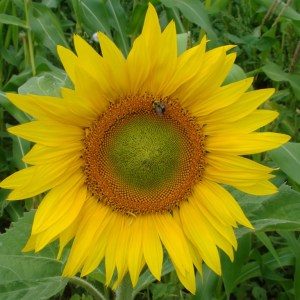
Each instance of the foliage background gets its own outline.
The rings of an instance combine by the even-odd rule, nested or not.
[[[162,282],[157,282],[145,269],[136,288],[128,290],[127,299],[231,299],[300,299],[300,147],[299,143],[300,99],[300,1],[257,0],[156,0],[151,2],[156,6],[163,28],[171,18],[175,20],[178,33],[178,45],[180,51],[197,43],[206,31],[210,41],[207,48],[225,44],[234,44],[239,57],[225,82],[229,82],[250,76],[255,76],[254,88],[276,87],[276,93],[263,107],[280,111],[280,117],[265,129],[289,134],[292,138],[291,142],[266,154],[252,155],[254,160],[277,168],[275,183],[281,188],[276,195],[256,198],[237,191],[232,191],[255,226],[256,232],[249,232],[242,228],[238,229],[239,245],[234,263],[222,254],[223,277],[219,277],[204,266],[202,277],[197,273],[197,295],[190,295],[180,284],[170,262],[165,259]],[[81,35],[100,52],[100,46],[93,38],[94,32],[101,31],[112,37],[126,56],[134,39],[140,32],[148,1],[144,0],[127,1],[123,0],[0,0],[0,166],[1,178],[27,166],[20,159],[31,148],[28,142],[8,134],[6,128],[15,124],[29,121],[30,117],[9,103],[4,93],[8,91],[17,91],[24,94],[59,95],[60,86],[72,86],[59,62],[56,50],[57,43],[73,49],[72,38],[74,33]],[[29,234],[34,211],[40,200],[39,196],[25,201],[5,202],[7,191],[0,189],[0,245],[0,299],[92,299],[94,287],[100,291],[106,300],[116,297],[111,289],[103,285],[104,274],[102,265],[86,279],[74,278],[68,281],[59,276],[65,259],[56,262],[57,244],[54,243],[38,254],[20,252]]]

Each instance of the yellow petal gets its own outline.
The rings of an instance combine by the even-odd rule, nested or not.
[[[64,231],[59,234],[59,249],[57,257],[57,259],[60,259],[62,255],[63,251],[65,247],[69,242],[69,241],[73,239],[76,234],[81,218],[82,214],[82,210],[77,217],[70,226],[67,227]]]
[[[96,263],[99,263],[96,256],[97,254],[94,250],[99,242],[99,236],[105,228],[107,224],[110,219],[108,216],[113,214],[110,214],[108,209],[104,206],[99,204],[95,199],[89,199],[85,204],[83,208],[84,214],[78,228],[67,262],[65,267],[63,271],[63,276],[70,277],[75,275],[81,269],[84,264],[86,259],[91,260],[93,264],[96,258]]]
[[[111,239],[111,234],[113,231],[114,225],[117,219],[116,220],[115,214],[109,212],[105,207],[99,210],[105,209],[101,212],[101,214],[106,211],[106,215],[101,219],[97,222],[101,224],[100,225],[95,233],[93,238],[90,243],[88,251],[88,255],[83,256],[83,267],[81,272],[81,276],[85,276],[95,270],[99,265],[104,257],[107,246]],[[100,213],[98,216],[101,217]],[[73,254],[76,255],[76,253]]]
[[[14,189],[8,196],[7,200],[15,200],[26,199],[42,193],[62,183],[67,180],[74,173],[80,168],[82,164],[81,161],[71,158],[70,159],[56,163],[31,167],[32,171],[31,176],[26,178],[23,184],[14,188]],[[11,180],[13,181],[15,177],[17,184],[26,172],[18,173],[12,178],[8,177],[7,180]],[[5,184],[5,181],[1,183]]]
[[[204,132],[206,135],[221,134],[236,134],[249,133],[258,129],[269,123],[278,117],[278,113],[274,111],[268,110],[258,110],[253,112],[241,119],[235,122],[229,123],[225,123],[219,122],[208,124],[204,127]]]
[[[205,172],[206,172],[205,177],[206,178],[215,182],[227,184],[235,186],[235,185],[240,186],[248,186],[252,184],[255,184],[262,180],[266,180],[270,179],[274,177],[275,176],[267,173],[247,172],[241,173],[240,170],[230,169],[232,170],[219,169],[211,166],[207,166]]]
[[[94,103],[95,99],[92,100],[94,101],[90,101],[91,97],[80,97],[74,90],[66,88],[61,88],[61,94],[65,101],[68,106],[68,110],[75,115],[80,117],[80,116],[84,115],[86,119],[90,122],[89,125],[98,117],[97,111],[99,110],[98,103]]]
[[[225,202],[221,201],[221,199],[215,195],[209,185],[206,184],[206,180],[194,186],[193,191],[194,198],[199,202],[216,218],[227,227],[229,225],[235,227],[236,225],[236,221],[237,221],[235,217],[230,211],[227,206]]]
[[[161,37],[156,37],[155,51],[151,55],[152,67],[150,71],[150,75],[146,83],[147,90],[151,93],[155,95],[162,95],[164,89],[166,85],[170,80],[173,76],[175,72],[177,64],[177,44],[175,24],[172,20],[167,26],[161,35]]]
[[[189,249],[193,263],[199,272],[202,274],[202,260],[203,262],[201,255],[197,249],[187,237],[187,241],[189,248]],[[175,209],[174,211],[173,209],[173,215],[174,219],[181,228],[183,228],[182,222],[180,217],[180,213],[179,209]]]
[[[118,216],[120,217],[117,217],[122,219],[121,225],[119,227],[115,226],[115,230],[120,232],[119,233],[119,238],[117,244],[118,245],[122,245],[122,247],[117,247],[116,258],[116,265],[118,276],[118,277],[114,285],[117,286],[121,283],[126,273],[128,268],[127,263],[128,251],[129,243],[131,236],[132,235],[131,230],[127,230],[128,222],[130,223],[131,219],[126,216]]]
[[[193,291],[195,284],[195,277],[189,274],[194,274],[193,267],[192,259],[190,255],[188,245],[185,237],[181,229],[171,215],[167,214],[163,214],[161,215],[152,215],[153,221],[154,221],[161,240],[165,247],[173,263],[176,268],[183,276],[187,276],[192,280],[187,287]],[[184,284],[186,282],[181,282]]]
[[[203,190],[204,189],[209,190],[211,195],[214,195],[213,199],[216,204],[220,206],[220,209],[227,211],[234,217],[237,222],[249,228],[253,228],[253,227],[249,221],[236,201],[229,192],[222,187],[218,184],[204,179],[202,183],[198,185],[201,189],[202,192]]]
[[[207,58],[207,53],[204,57],[204,62],[201,69],[199,71],[193,78],[184,84],[178,89],[176,93],[178,100],[184,107],[188,107],[189,109],[198,103],[202,99],[207,99],[207,94],[205,97],[201,97],[205,90],[207,92],[215,92],[216,89],[211,89],[210,86],[219,70],[222,65],[223,65],[226,58],[226,53],[224,49],[217,48],[217,50],[213,52],[216,54]],[[209,89],[209,91],[206,90]]]
[[[32,230],[32,234],[36,234],[47,229],[51,227],[58,227],[58,223],[61,226],[68,227],[72,223],[79,213],[86,199],[86,194],[87,192],[84,186],[84,179],[81,172],[78,172],[73,175],[64,183],[52,189],[44,198],[38,208],[33,222]],[[54,215],[53,211],[57,211]]]
[[[288,141],[290,138],[290,136],[283,134],[267,132],[260,133],[253,133],[241,135],[236,134],[226,135],[216,135],[208,137],[206,143],[206,149],[209,151],[228,154],[241,155],[245,155],[258,153],[277,148]]]
[[[57,51],[60,59],[62,63],[65,70],[73,83],[75,83],[75,67],[77,63],[78,59],[76,55],[73,52],[66,48],[62,46],[58,45],[57,47]]]
[[[22,252],[28,252],[33,251],[35,250],[36,236],[31,235],[28,240],[26,244],[22,250]]]
[[[205,206],[194,197],[191,197],[189,201],[194,208],[196,212],[206,225],[206,226],[211,233],[213,239],[218,247],[219,247],[233,260],[233,251],[232,247],[237,248],[237,242],[232,226],[228,225],[225,226],[207,210]]]
[[[269,195],[278,192],[278,188],[270,182],[266,180],[264,180],[262,181],[257,182],[253,185],[247,185],[249,186],[239,185],[235,185],[236,188],[246,193],[256,195],[262,196],[263,195]]]
[[[85,126],[89,125],[89,120],[85,118],[84,114],[79,117],[75,115],[68,109],[67,104],[63,99],[55,97],[35,95],[22,95],[10,93],[5,94],[11,102],[19,108],[29,114],[40,120],[54,120],[58,122],[70,125],[81,126]]]
[[[113,276],[116,266],[116,260],[118,249],[120,245],[118,244],[120,237],[122,226],[125,226],[124,221],[125,221],[123,216],[120,216],[116,214],[118,213],[114,213],[114,217],[113,221],[110,221],[110,225],[107,227],[106,231],[109,231],[111,235],[113,238],[108,239],[107,244],[105,251],[105,263],[106,277],[105,279],[106,285],[109,285]],[[124,251],[123,255],[126,257],[127,252]],[[126,231],[131,229],[126,227]]]
[[[268,99],[276,90],[271,88],[269,89],[264,89],[253,91],[248,92],[242,95],[237,101],[232,104],[221,109],[219,109],[204,117],[199,119],[203,122],[207,124],[212,124],[222,122],[234,122],[246,116],[251,113],[260,105]]]
[[[13,189],[21,187],[27,184],[31,179],[34,175],[37,169],[36,167],[29,167],[16,172],[11,175],[3,180],[0,184],[0,187],[6,189]]]
[[[248,78],[243,80],[226,85],[217,89],[209,97],[205,97],[199,93],[194,99],[194,103],[191,104],[190,110],[195,117],[200,117],[204,115],[207,115],[217,110],[227,106],[237,101],[243,94],[251,85],[253,81],[253,78]],[[205,123],[205,118],[204,121]]]
[[[157,54],[157,48],[158,40],[160,45],[161,36],[161,32],[158,17],[154,7],[151,3],[149,3],[147,12],[145,18],[144,24],[141,35],[134,41],[132,48],[129,54],[126,62],[127,66],[129,83],[129,91],[134,94],[146,92],[149,87],[148,76],[152,76],[151,71],[153,67],[156,63]]]
[[[13,134],[21,137],[27,140],[47,146],[60,146],[62,142],[67,143],[78,143],[84,136],[84,132],[81,128],[52,121],[35,121],[8,128],[8,131]]]
[[[89,73],[92,78],[97,82],[97,89],[101,95],[106,95],[108,100],[114,99],[115,95],[115,91],[113,90],[109,81],[109,74],[107,69],[104,64],[103,59],[84,39],[77,35],[74,35],[74,43],[77,55],[78,55],[78,61],[79,69],[82,69]],[[75,89],[78,83],[80,85],[80,80],[84,80],[84,73],[80,79],[75,73]]]
[[[132,94],[136,94],[140,93],[145,92],[144,84],[148,77],[150,69],[150,65],[151,63],[149,49],[145,46],[145,42],[142,36],[140,36],[135,39],[132,48],[128,55],[126,63],[128,72],[128,79],[129,83],[128,92]]]
[[[137,217],[131,217],[132,221],[132,223],[128,226],[132,226],[131,231],[131,236],[129,245],[128,250],[128,268],[131,279],[131,280],[133,287],[136,285],[139,277],[139,275],[144,264],[143,258],[142,245],[142,237],[143,233],[142,229],[143,229],[142,225],[141,218]]]
[[[273,169],[246,158],[238,156],[228,155],[223,155],[225,154],[220,155],[212,153],[208,153],[206,157],[207,163],[210,165],[220,169],[224,168],[224,170],[229,171],[236,170],[234,171],[244,172],[267,173],[269,173],[273,171]]]
[[[29,152],[24,156],[22,160],[26,163],[33,165],[37,165],[57,162],[61,160],[65,160],[70,157],[79,158],[82,154],[82,143],[78,142],[77,144],[65,145],[58,147],[49,147],[38,144],[35,144]]]
[[[104,59],[104,64],[106,64],[109,72],[109,78],[111,79],[111,83],[119,95],[125,94],[128,89],[128,78],[126,66],[126,61],[121,52],[116,46],[113,41],[110,40],[107,36],[100,32],[99,31],[98,37],[100,44],[102,55]]]
[[[153,47],[154,50],[154,48],[156,41],[161,32],[160,27],[158,16],[156,11],[153,5],[149,2],[147,11],[145,17],[144,23],[141,36],[145,39],[146,42],[148,47]]]
[[[172,93],[174,93],[174,97],[176,97],[176,91],[179,87],[192,78],[200,71],[202,66],[204,62],[205,49],[207,41],[206,36],[202,38],[200,45],[191,48],[184,52],[178,57],[177,66],[174,74],[172,78],[167,82],[166,82],[162,92],[164,96],[168,96]]]
[[[99,115],[104,112],[105,112],[109,104],[108,98],[99,87],[99,83],[91,76],[90,76],[88,72],[80,68],[75,68],[75,77],[77,78],[77,82],[75,88],[76,96],[84,99],[87,104],[95,111],[97,115]]]
[[[205,171],[205,178],[220,183],[228,184],[233,186],[239,189],[242,187],[246,187],[259,184],[261,181],[265,181],[275,176],[269,174],[272,170],[272,169],[245,158],[236,156],[226,155],[220,155],[212,153],[209,153],[206,158],[208,164]],[[267,188],[266,192],[269,190]]]
[[[220,260],[216,245],[202,217],[197,214],[195,210],[190,203],[183,202],[180,207],[180,216],[183,227],[185,233],[189,239],[195,246],[201,255],[201,256],[204,261],[212,270],[218,274],[221,274],[221,269]]]
[[[145,260],[151,272],[156,279],[160,281],[163,259],[163,251],[160,239],[157,231],[155,225],[151,216],[145,216],[142,221],[143,231],[143,251]]]

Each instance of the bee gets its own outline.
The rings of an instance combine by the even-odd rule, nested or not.
[[[158,100],[154,100],[156,101],[153,101],[153,108],[156,114],[160,116],[163,116],[165,112],[166,108],[165,104],[162,102]]]

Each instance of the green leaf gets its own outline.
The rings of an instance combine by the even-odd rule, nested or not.
[[[175,21],[176,27],[176,32],[181,33],[185,33],[186,31],[186,30],[182,22],[182,20],[180,16],[180,14],[177,8],[171,7],[173,8],[166,8],[166,12],[168,17],[168,20],[173,19]]]
[[[27,164],[22,161],[22,159],[29,150],[30,149],[30,145],[31,143],[17,136],[12,136],[13,144],[13,155],[12,160],[14,164],[19,170],[25,168],[23,167],[27,167]]]
[[[274,63],[270,62],[263,67],[262,68],[263,72],[271,79],[278,82],[289,82],[294,92],[295,96],[299,101],[300,99],[300,75],[296,74],[287,73],[282,70],[280,66]]]
[[[1,276],[0,289],[0,299],[23,299],[27,300],[36,299],[47,299],[61,291],[65,287],[67,280],[60,277],[62,269],[62,263],[53,258],[55,252],[51,246],[40,254],[22,253],[21,250],[24,246],[29,236],[34,213],[34,211],[30,211],[21,218],[9,229],[5,233],[0,235],[0,272]]]
[[[271,158],[280,168],[283,171],[292,179],[299,184],[300,184],[300,176],[299,172],[300,168],[300,143],[293,143],[289,142],[291,143],[287,143],[279,148],[271,151],[270,150],[269,154]]]
[[[274,13],[277,15],[282,14],[282,16],[286,17],[293,20],[299,21],[300,19],[300,14],[290,6],[286,6],[286,2],[278,0],[275,0],[278,2],[278,6],[276,8]],[[274,4],[274,0],[255,0],[258,2],[268,8],[272,6]]]
[[[41,44],[48,48],[56,57],[57,53],[56,49],[57,45],[61,45],[67,47],[69,47],[64,35],[60,22],[54,13],[47,7],[39,3],[32,3],[30,6],[31,11],[30,16],[30,25],[31,29],[35,35],[36,40]]]
[[[22,20],[15,16],[4,14],[1,13],[0,16],[0,23],[4,24],[13,25],[19,26],[23,28],[28,28],[23,20]]]
[[[279,264],[280,266],[280,260],[276,251],[276,250],[273,245],[271,240],[266,233],[262,232],[256,232],[256,236],[263,244],[273,256]]]
[[[22,279],[17,281],[7,282],[3,284],[0,284],[0,299],[11,300],[20,299],[24,300],[41,299],[47,299],[55,295],[61,291],[66,285],[66,280],[59,277],[55,277],[53,276],[49,277],[45,276],[38,279],[32,280],[25,277]],[[0,263],[1,265],[3,260],[5,264],[0,266],[0,272],[7,272],[7,268],[14,268],[15,264],[11,265],[5,262],[5,257],[0,256]],[[27,264],[23,264],[22,267],[26,269],[32,268],[32,262],[28,261]],[[24,274],[19,272],[14,275],[19,278]],[[44,265],[45,270],[49,266]],[[37,267],[43,268],[43,265]],[[38,262],[34,261],[34,265]],[[15,261],[18,263],[18,260]]]
[[[143,25],[143,20],[144,20],[147,8],[147,3],[145,2],[136,2],[136,4],[133,9],[132,13],[128,21],[128,25],[127,30],[128,33],[132,39],[140,33]]]
[[[200,1],[196,0],[161,0],[161,3],[167,7],[172,8],[177,7],[182,13],[189,21],[194,23],[201,27],[207,34],[210,39],[214,41],[216,41],[219,39],[213,29],[207,13],[204,6]]]
[[[144,289],[152,283],[156,281],[156,280],[153,276],[148,269],[139,277],[139,279],[137,284],[134,288],[133,293],[133,297],[135,297],[140,291]],[[165,258],[163,263],[162,270],[162,276],[163,276],[173,271],[174,269],[174,268],[172,264],[168,258]]]
[[[191,299],[200,300],[215,299],[216,289],[218,284],[219,278],[219,276],[217,275],[210,269],[204,264],[203,265],[203,272],[202,277],[197,271],[196,278],[196,293],[194,297]]]
[[[293,190],[290,186],[282,185],[279,189],[278,193],[269,196],[259,197],[246,194],[236,191],[232,192],[235,198],[236,198],[251,221],[256,231],[265,231],[286,230],[291,231],[296,230],[300,230],[300,192]],[[243,228],[239,228],[237,231],[238,236],[242,236],[249,231]]]
[[[246,78],[247,76],[243,69],[239,66],[235,64],[233,64],[233,65],[223,84],[224,85],[238,81]]]
[[[294,283],[295,299],[299,299],[300,295],[300,285],[299,287],[300,281],[300,250],[299,252],[300,246],[300,242],[299,238],[296,237],[294,232],[286,232],[280,231],[279,234],[286,239],[287,243],[294,255],[296,261],[295,266]]]
[[[242,267],[247,263],[249,259],[249,255],[251,248],[251,237],[249,233],[238,240],[238,248],[235,254],[234,260],[232,263],[226,255],[222,255],[222,277],[224,284],[227,296],[228,298],[230,294],[236,286],[236,281],[240,274]]]
[[[294,256],[291,252],[289,247],[285,247],[285,248],[278,249],[279,264],[277,261],[269,252],[261,256],[261,264],[260,264],[256,261],[254,261],[250,262],[243,266],[240,273],[238,277],[236,278],[235,283],[236,286],[241,283],[252,278],[257,277],[262,277],[261,266],[270,270],[275,270],[279,268],[281,269],[283,267],[290,266],[294,264]]]
[[[189,36],[191,34],[187,33],[179,33],[181,34],[177,34],[177,49],[178,55],[182,54],[187,48]]]
[[[73,0],[73,6],[77,7],[77,12],[79,20],[91,35],[96,32],[100,31],[103,32],[109,36],[111,36],[109,20],[107,9],[103,1],[95,0],[88,0],[90,1],[82,0]]]
[[[126,15],[124,10],[120,3],[120,1],[114,0],[107,0],[106,5],[110,14],[110,19],[112,27],[116,30],[116,35],[114,38],[117,43],[117,45],[121,48],[124,55],[125,55],[126,57],[129,52],[129,41],[126,34],[127,23],[126,20]]]
[[[65,72],[61,71],[59,72],[46,72],[39,76],[33,77],[29,79],[26,83],[19,87],[18,92],[21,94],[34,94],[43,95],[60,96],[60,89],[65,86],[69,86],[71,84],[70,83],[67,76]]]

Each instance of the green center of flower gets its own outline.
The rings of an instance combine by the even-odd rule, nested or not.
[[[121,121],[113,131],[112,135],[109,139],[111,142],[108,148],[109,160],[116,175],[125,183],[137,189],[148,190],[159,188],[168,180],[172,178],[178,169],[183,153],[183,148],[182,138],[177,130],[169,123],[159,117],[156,118],[148,116],[136,116]]]

